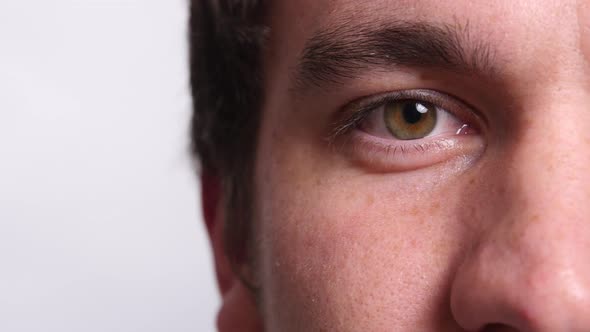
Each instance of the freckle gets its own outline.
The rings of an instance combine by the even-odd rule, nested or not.
[[[374,202],[374,196],[372,194],[369,194],[368,198],[367,196],[367,204],[368,206],[372,206]]]
[[[540,220],[540,216],[537,214],[536,214],[532,216],[530,220],[532,221],[530,222],[538,222]]]
[[[411,216],[417,216],[419,212],[419,208],[415,206],[410,210],[409,210],[408,214]]]
[[[532,123],[532,120],[528,117],[526,118],[524,118],[522,124],[523,127],[530,127]]]
[[[434,215],[440,208],[440,202],[434,202],[431,207],[429,213],[430,211],[430,215]]]

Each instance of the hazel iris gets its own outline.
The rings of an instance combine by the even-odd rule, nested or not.
[[[389,132],[395,137],[402,140],[410,140],[423,138],[432,132],[435,127],[437,120],[437,109],[432,105],[427,103],[414,100],[400,100],[389,102],[384,105],[384,121]]]

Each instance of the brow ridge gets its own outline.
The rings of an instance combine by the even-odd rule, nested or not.
[[[321,86],[327,84],[339,84],[354,78],[362,71],[373,67],[384,68],[394,68],[399,66],[427,68],[434,67],[447,70],[482,75],[488,75],[494,72],[493,57],[489,44],[484,41],[476,41],[471,37],[468,24],[436,24],[425,22],[396,21],[382,24],[343,24],[320,30],[307,41],[299,59],[296,71],[295,85],[299,89]]]

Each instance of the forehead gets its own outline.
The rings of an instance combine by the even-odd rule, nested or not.
[[[590,57],[590,6],[588,1],[550,1],[528,0],[524,1],[502,0],[492,2],[461,0],[451,1],[415,0],[411,1],[377,0],[370,1],[350,0],[302,0],[298,1],[276,1],[272,3],[270,13],[271,37],[267,65],[290,71],[295,69],[307,42],[317,34],[336,27],[382,25],[391,22],[424,22],[452,27],[476,43],[484,41],[491,46],[496,59],[506,71],[524,81],[530,78],[525,84],[538,82],[542,75],[548,79],[560,75],[578,74],[582,68],[586,68]]]
[[[588,1],[563,0],[565,1],[527,0],[514,1],[510,0],[486,1],[455,0],[451,1],[423,0],[300,0],[298,1],[275,1],[271,4],[272,26],[294,35],[304,36],[327,26],[357,22],[378,23],[394,20],[403,21],[421,21],[445,23],[456,23],[463,26],[468,25],[473,33],[486,33],[488,38],[501,39],[507,33],[522,36],[528,33],[542,33],[541,39],[558,33],[556,23],[566,23],[561,28],[578,31],[578,25],[584,21],[583,14],[588,11]]]

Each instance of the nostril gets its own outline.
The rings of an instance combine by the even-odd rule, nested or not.
[[[491,324],[487,324],[481,329],[477,332],[518,332],[521,331],[517,329],[512,327],[505,324],[497,323],[493,323]]]

